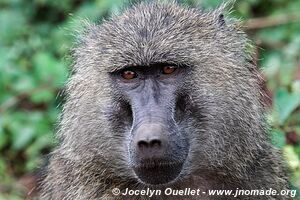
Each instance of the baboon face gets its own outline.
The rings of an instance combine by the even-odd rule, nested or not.
[[[161,184],[169,182],[177,178],[181,171],[189,150],[189,143],[186,135],[178,126],[178,120],[184,116],[176,116],[183,111],[183,104],[179,104],[182,80],[186,77],[187,68],[177,66],[173,64],[163,63],[158,63],[145,66],[127,67],[112,73],[111,76],[117,86],[118,90],[127,101],[130,109],[128,114],[132,116],[126,119],[132,118],[130,135],[129,150],[130,164],[138,178],[143,182],[149,184]]]
[[[235,168],[235,160],[242,159],[239,155],[259,136],[249,131],[261,129],[261,117],[256,78],[245,65],[245,37],[232,27],[225,25],[220,18],[220,11],[204,13],[195,9],[187,9],[178,5],[150,4],[141,4],[98,26],[92,26],[83,40],[81,47],[76,50],[75,75],[71,79],[69,88],[70,102],[65,109],[75,111],[65,118],[65,125],[71,134],[65,134],[67,145],[71,145],[75,151],[91,152],[92,156],[99,155],[115,179],[131,180],[135,182],[153,185],[165,184],[172,185],[196,175],[213,177],[217,170],[224,174],[224,170]],[[84,139],[85,143],[75,142]],[[74,129],[67,127],[70,123]]]

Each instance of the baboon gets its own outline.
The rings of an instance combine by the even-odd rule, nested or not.
[[[236,24],[223,17],[223,6],[213,11],[205,11],[194,8],[188,8],[177,3],[161,3],[149,2],[135,5],[99,25],[90,25],[84,33],[78,45],[73,52],[74,60],[73,72],[68,82],[66,90],[67,96],[58,133],[60,144],[52,154],[43,185],[41,199],[67,200],[126,199],[253,199],[290,199],[288,195],[270,195],[266,196],[252,195],[240,195],[236,197],[223,195],[208,195],[210,189],[226,189],[234,191],[238,189],[254,190],[273,189],[278,191],[289,188],[284,167],[279,154],[269,141],[261,90],[259,85],[260,78],[248,52],[249,40]],[[118,188],[123,194],[128,190],[162,190],[160,195],[114,195],[113,188]],[[175,189],[200,189],[201,195],[168,195],[163,192],[168,188]]]

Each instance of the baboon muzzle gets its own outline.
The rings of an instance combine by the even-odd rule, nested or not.
[[[166,109],[156,109],[152,107],[148,109],[144,109],[148,110],[147,114],[142,116],[136,113],[135,119],[137,124],[133,124],[132,135],[132,141],[130,147],[130,154],[132,166],[135,173],[142,182],[153,185],[160,184],[164,184],[172,181],[178,177],[182,169],[183,164],[186,157],[186,151],[181,151],[183,144],[176,124],[172,117],[172,113]]]

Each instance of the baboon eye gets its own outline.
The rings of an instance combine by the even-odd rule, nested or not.
[[[124,70],[121,75],[122,75],[123,78],[128,80],[136,78],[137,76],[135,72],[130,70]]]
[[[162,73],[165,74],[172,74],[177,68],[174,66],[164,66],[162,69]]]

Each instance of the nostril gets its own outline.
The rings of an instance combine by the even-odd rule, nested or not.
[[[143,140],[142,140],[138,142],[138,147],[141,148],[147,148],[148,146],[148,142],[147,142]]]
[[[167,141],[168,141],[167,137],[169,133],[167,129],[164,124],[159,123],[155,123],[147,124],[149,123],[144,123],[140,125],[140,126],[133,130],[132,135],[133,133],[133,147],[136,148],[137,152],[140,153],[150,153],[166,150],[163,147],[167,146]]]
[[[143,140],[139,141],[137,144],[139,148],[147,148],[160,147],[162,142],[160,142],[162,141],[158,139],[154,139],[152,140],[148,141],[150,142]]]
[[[159,147],[161,146],[161,141],[157,139],[152,139],[154,140],[150,141],[150,147],[156,147],[154,146]]]

